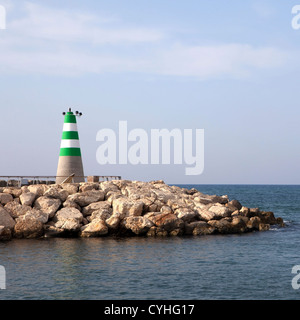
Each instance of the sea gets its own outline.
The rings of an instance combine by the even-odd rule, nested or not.
[[[0,243],[0,266],[2,266],[2,287],[0,291],[0,300],[296,300],[300,299],[300,207],[300,185],[178,185],[187,188],[195,188],[204,193],[228,196],[230,200],[237,199],[245,206],[274,212],[276,217],[282,217],[286,226],[282,228],[272,226],[269,231],[230,235],[189,236],[160,238],[113,238],[109,237],[84,239],[57,238],[49,239],[13,240]]]

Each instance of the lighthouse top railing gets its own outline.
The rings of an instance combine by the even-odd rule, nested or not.
[[[0,187],[5,187],[9,186],[14,187],[20,187],[25,185],[42,184],[56,184],[55,179],[56,181],[57,176],[0,176]],[[121,176],[86,176],[82,177],[85,181],[90,182],[98,182],[116,180],[122,180]],[[66,177],[62,176],[64,177],[62,178],[68,178]]]

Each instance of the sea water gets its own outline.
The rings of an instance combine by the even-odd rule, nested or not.
[[[99,299],[103,300],[154,299],[197,299],[300,299],[300,290],[292,287],[292,280],[296,275],[292,273],[292,268],[300,263],[300,186],[275,185],[186,185],[181,187],[195,188],[207,194],[228,195],[230,200],[237,199],[244,205],[250,207],[258,207],[266,211],[273,211],[276,217],[282,217],[287,225],[283,228],[273,227],[268,231],[234,235],[189,236],[162,238],[116,238],[64,239],[14,240],[0,243],[0,265],[4,267],[6,272],[6,289],[0,289],[0,299]]]

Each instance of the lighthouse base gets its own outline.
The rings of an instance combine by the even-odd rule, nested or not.
[[[56,184],[59,184],[72,175],[74,175],[73,178],[72,182],[76,183],[85,181],[83,169],[82,159],[81,156],[60,156],[59,159],[56,178]]]

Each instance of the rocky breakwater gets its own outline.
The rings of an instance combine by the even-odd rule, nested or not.
[[[162,181],[142,182],[138,181],[116,180],[97,183],[78,183],[55,185],[38,185],[24,186],[20,188],[10,187],[0,188],[0,240],[8,240],[12,238],[69,237],[100,237],[109,235],[128,236],[169,236],[223,234],[239,233],[268,230],[270,226],[276,224],[283,227],[283,220],[274,216],[273,212],[266,212],[256,208],[248,208],[244,206],[237,200],[229,200],[227,196],[206,195],[194,189],[188,189],[167,185]]]

